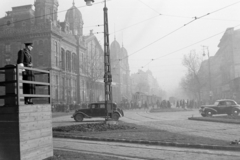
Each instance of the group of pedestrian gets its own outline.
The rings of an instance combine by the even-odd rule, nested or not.
[[[164,100],[166,99],[162,100],[161,103],[158,99],[156,103],[157,108],[171,108],[172,105],[169,100]]]
[[[52,112],[67,112],[74,111],[78,109],[80,109],[87,108],[87,104],[83,103],[84,104],[77,104],[73,103],[69,104],[62,102],[58,103],[53,103],[52,106]]]
[[[183,100],[178,100],[176,103],[176,108],[182,108],[186,109],[186,108],[190,109],[194,109],[198,108],[202,105],[202,101],[198,101],[193,99],[189,100],[190,99],[181,99]]]

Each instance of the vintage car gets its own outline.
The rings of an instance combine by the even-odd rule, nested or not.
[[[220,99],[222,100],[218,100],[212,105],[205,105],[201,106],[200,111],[199,109],[200,114],[204,117],[211,116],[215,114],[226,114],[235,116],[239,116],[238,115],[240,111],[240,105],[235,102],[234,100],[228,99]]]
[[[119,108],[117,107],[116,103],[112,103],[107,106],[111,111],[109,117],[107,115],[107,109],[105,107],[105,102],[95,102],[97,103],[92,103],[88,104],[87,108],[85,109],[79,109],[75,111],[71,118],[74,118],[75,121],[79,122],[83,121],[84,118],[94,118],[98,117],[105,118],[110,118],[114,120],[118,121],[119,118],[124,116],[124,115],[123,111]]]

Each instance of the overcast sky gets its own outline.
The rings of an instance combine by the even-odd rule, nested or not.
[[[161,88],[167,91],[172,91],[177,88],[181,79],[187,71],[182,65],[182,61],[183,55],[188,53],[193,49],[202,56],[202,45],[208,46],[211,57],[219,50],[217,46],[225,30],[230,27],[234,27],[239,30],[240,18],[240,1],[234,0],[111,0],[107,2],[109,21],[110,42],[114,41],[114,35],[117,41],[127,49],[129,57],[129,61],[131,73],[136,73],[138,69],[151,70],[155,78],[157,78]],[[78,7],[82,14],[84,23],[84,35],[89,34],[89,30],[93,29],[96,32],[103,32],[103,27],[94,27],[103,24],[103,6],[102,0],[95,0],[95,5],[86,8],[84,0],[75,0],[75,6]],[[0,11],[0,17],[5,16],[5,12],[12,10],[11,7],[33,4],[35,0],[1,0]],[[59,21],[64,21],[66,10],[70,8],[73,4],[73,0],[59,0],[58,17]],[[103,34],[96,34],[101,44],[103,42]],[[199,19],[191,22],[196,17]],[[201,42],[196,44],[196,42]]]

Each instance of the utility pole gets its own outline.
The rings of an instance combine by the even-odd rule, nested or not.
[[[112,114],[112,105],[109,109],[109,103],[111,106],[112,102],[112,84],[111,86],[112,80],[111,68],[110,59],[110,55],[109,42],[109,38],[108,21],[108,10],[106,4],[106,0],[104,0],[104,9],[103,7],[104,15],[104,74],[105,92],[105,106],[108,117],[109,119],[109,115]],[[93,1],[95,0],[84,0],[88,6],[91,6]]]
[[[208,73],[209,75],[208,74],[209,80],[209,100],[211,104],[212,100],[212,95],[213,97],[211,82],[211,70],[210,59],[209,50],[208,46],[202,46],[203,48],[203,56],[207,55],[205,53],[205,47],[207,51],[208,61]]]

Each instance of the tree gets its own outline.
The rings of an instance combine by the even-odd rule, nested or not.
[[[103,64],[104,66],[103,60],[104,62],[104,56],[103,51],[100,45],[94,35],[94,39],[87,42],[88,49],[88,53],[84,56],[83,61],[83,66],[86,76],[87,74],[88,79],[87,86],[89,94],[88,93],[90,102],[91,101],[95,101],[96,95],[97,97],[99,93],[96,93],[100,91],[98,91],[99,85],[98,87],[100,81],[103,82],[104,68]]]
[[[187,69],[187,73],[186,73],[185,77],[183,77],[180,83],[181,87],[183,88],[187,95],[191,96],[192,95],[195,97],[193,98],[198,98],[200,101],[201,97],[201,89],[203,86],[201,83],[200,78],[198,74],[198,72],[200,68],[202,60],[201,59],[196,53],[195,50],[192,50],[189,54],[185,55],[184,56],[182,63]]]

